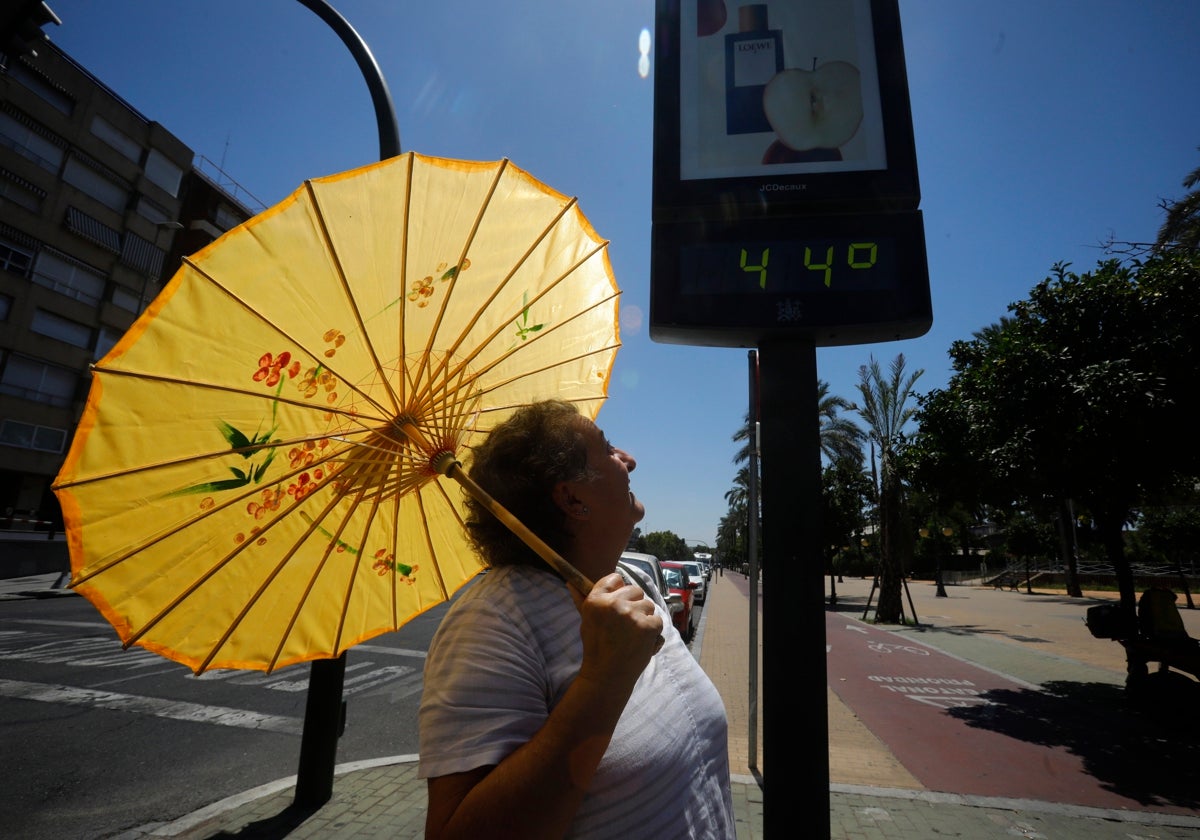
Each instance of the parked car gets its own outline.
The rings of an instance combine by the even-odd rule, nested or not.
[[[644,570],[658,586],[663,598],[667,601],[668,590],[659,560],[655,555],[626,551],[621,554],[620,560]]]
[[[699,562],[693,561],[686,561],[681,564],[686,570],[692,582],[697,583],[695,593],[697,603],[705,603],[706,599],[707,585],[707,579]]]
[[[677,592],[673,592],[668,585],[659,560],[655,555],[627,551],[622,553],[621,558],[622,562],[646,573],[656,584],[663,599],[666,603],[674,621],[677,614],[684,610],[684,604],[681,595]]]
[[[694,599],[696,588],[683,564],[665,561],[660,564],[671,595],[680,598],[682,609],[672,614],[673,623],[685,642],[690,642],[694,636],[695,628]]]

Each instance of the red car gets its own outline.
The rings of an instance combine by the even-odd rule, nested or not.
[[[663,561],[660,565],[670,593],[680,595],[683,605],[682,609],[672,614],[673,623],[685,642],[691,642],[695,632],[694,599],[694,591],[697,585],[690,581],[687,569],[680,563]]]

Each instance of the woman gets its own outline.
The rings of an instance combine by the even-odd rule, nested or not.
[[[660,594],[644,579],[648,592],[616,573],[617,561],[644,509],[628,486],[636,462],[568,403],[547,400],[524,408],[494,430],[475,452],[469,475],[484,489],[595,584],[590,593],[576,593],[483,506],[468,498],[467,532],[491,571],[463,593],[444,618],[427,656],[420,716],[420,775],[428,780],[427,838],[668,838],[672,837],[735,838],[729,782],[726,718],[720,697],[673,628]]]

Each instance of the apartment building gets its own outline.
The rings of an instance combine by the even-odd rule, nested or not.
[[[33,522],[60,524],[59,508],[50,487],[64,457],[90,387],[89,365],[110,349],[178,267],[182,254],[191,254],[262,207],[215,168],[162,126],[139,112],[53,44],[43,44],[36,57],[0,55],[0,527],[31,527]]]

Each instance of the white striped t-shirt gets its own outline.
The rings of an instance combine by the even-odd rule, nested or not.
[[[461,594],[444,619],[428,651],[419,721],[420,778],[438,777],[498,763],[535,734],[577,674],[582,657],[579,614],[563,582],[548,571],[524,566],[493,569]],[[655,597],[656,610],[664,621],[664,646],[652,659],[638,681],[569,832],[570,838],[703,838],[735,840],[728,760],[726,715],[721,698],[676,631],[659,597]]]

